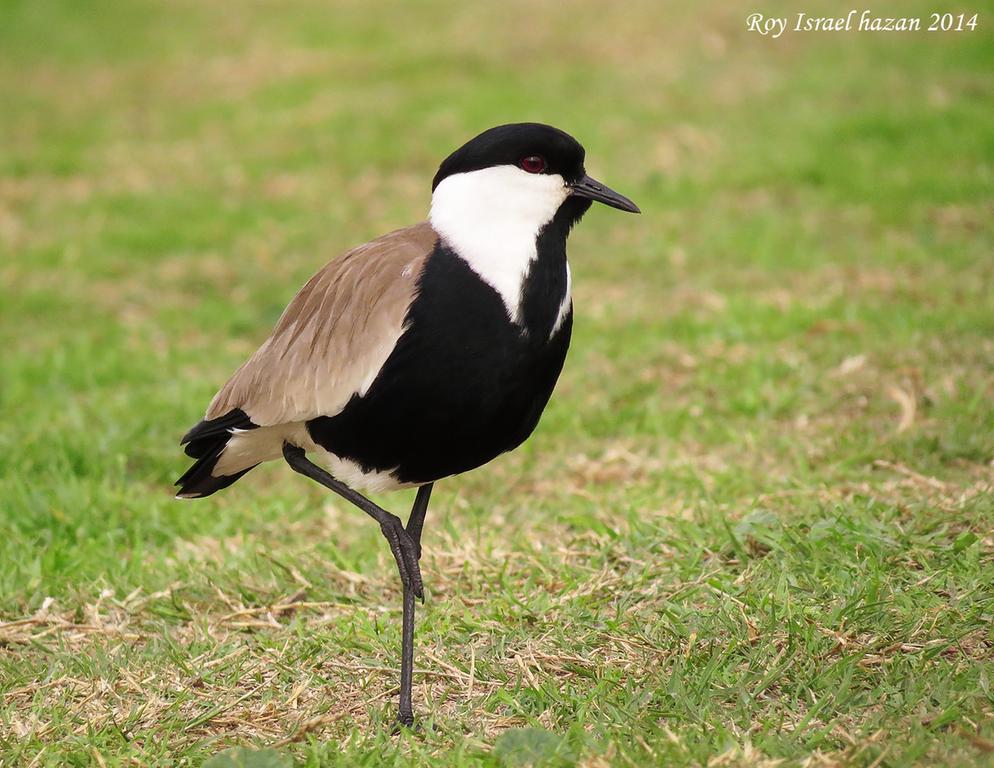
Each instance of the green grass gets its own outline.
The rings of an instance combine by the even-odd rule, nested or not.
[[[273,747],[303,766],[969,765],[990,763],[994,746],[994,105],[991,88],[992,6],[983,3],[975,34],[748,36],[742,9],[715,2],[674,9],[648,0],[617,4],[320,3],[8,0],[0,5],[0,630],[0,766],[197,765],[228,746]],[[448,151],[486,126],[526,118],[558,124],[586,143],[589,171],[640,203],[641,218],[593,210],[571,238],[577,320],[573,348],[557,392],[533,440],[488,467],[438,485],[426,527],[427,604],[419,613],[415,699],[425,730],[392,735],[401,609],[393,563],[375,524],[282,467],[264,467],[208,502],[176,503],[169,486],[187,464],[176,443],[229,373],[256,347],[297,287],[325,261],[351,245],[425,216],[433,170]],[[404,493],[380,499],[399,513],[412,499]],[[943,10],[914,1],[901,14]]]

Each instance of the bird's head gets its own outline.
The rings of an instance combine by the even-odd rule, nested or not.
[[[434,224],[456,216],[477,219],[487,218],[492,225],[543,227],[561,210],[568,217],[570,225],[579,219],[594,201],[628,212],[640,213],[635,203],[587,175],[584,167],[585,149],[570,135],[551,126],[535,123],[516,123],[491,128],[472,139],[443,160],[434,178],[431,217]]]

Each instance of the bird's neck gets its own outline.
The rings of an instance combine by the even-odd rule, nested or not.
[[[570,198],[562,183],[551,183],[544,189],[533,184],[509,190],[507,185],[515,183],[516,177],[492,173],[484,177],[476,173],[446,178],[433,193],[430,222],[443,241],[499,294],[512,321],[528,330],[531,318],[546,313],[534,311],[536,303],[550,307],[554,319],[562,303],[568,300],[568,269],[566,265],[565,242],[570,229],[588,207],[586,201]]]
[[[566,255],[566,242],[569,232],[590,206],[590,201],[579,198],[569,197],[560,207],[551,221],[546,224],[539,233],[536,240],[536,257],[531,264],[523,281],[519,309],[520,325],[537,341],[549,339],[559,331],[572,308],[571,283],[571,274]]]

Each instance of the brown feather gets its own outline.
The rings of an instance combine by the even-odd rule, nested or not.
[[[418,279],[438,237],[427,221],[386,235],[354,249],[327,264],[297,294],[282,315],[270,337],[216,394],[205,415],[210,420],[240,407],[257,426],[271,426],[337,414],[354,394],[365,390],[385,362],[402,333],[406,313],[415,296]]]

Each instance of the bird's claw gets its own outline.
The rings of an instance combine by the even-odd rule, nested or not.
[[[424,600],[423,583],[419,564],[420,548],[413,540],[404,528],[402,522],[398,518],[393,521],[381,525],[381,529],[389,544],[396,561],[402,582],[405,589],[411,589],[414,594],[423,604]]]

